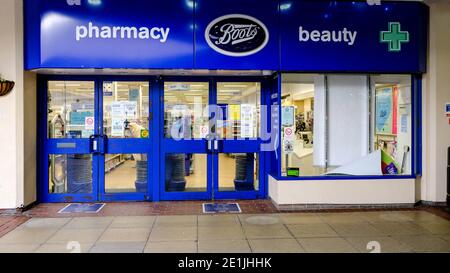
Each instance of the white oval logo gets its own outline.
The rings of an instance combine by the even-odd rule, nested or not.
[[[215,19],[208,25],[205,31],[205,38],[209,46],[217,52],[228,56],[239,57],[248,56],[257,53],[265,47],[269,40],[269,33],[267,28],[262,22],[255,18],[247,15],[239,14],[230,14]]]

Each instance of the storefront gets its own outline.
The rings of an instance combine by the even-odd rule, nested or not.
[[[25,0],[25,68],[38,73],[38,200],[43,202],[131,201],[249,199],[271,198],[278,206],[301,204],[413,204],[416,199],[416,179],[421,173],[421,100],[422,74],[426,72],[428,28],[428,6],[418,2],[392,1],[376,5],[358,1],[188,0],[144,1],[92,0]]]

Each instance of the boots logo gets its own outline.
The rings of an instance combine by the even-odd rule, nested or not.
[[[241,57],[254,54],[263,49],[269,41],[269,33],[266,27],[262,22],[255,18],[250,16],[239,14],[232,14],[228,15],[222,16],[212,21],[207,27],[205,33],[205,38],[209,46],[216,51],[224,55],[236,57]]]

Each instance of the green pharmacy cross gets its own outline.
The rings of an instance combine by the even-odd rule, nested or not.
[[[407,43],[410,41],[409,38],[409,32],[407,31],[401,31],[401,27],[400,23],[396,22],[390,22],[389,25],[389,31],[381,31],[380,34],[380,42],[385,43],[389,43],[389,51],[392,52],[400,52],[401,50],[401,44],[403,43]]]

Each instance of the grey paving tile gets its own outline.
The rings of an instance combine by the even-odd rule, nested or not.
[[[424,228],[412,222],[396,222],[398,223],[390,222],[378,222],[376,223],[372,223],[373,226],[382,233],[386,235],[412,235],[429,234],[429,232]]]
[[[399,213],[409,218],[410,221],[418,222],[422,222],[435,221],[433,222],[440,221],[447,221],[443,218],[428,212],[424,211],[401,211]]]
[[[109,227],[112,228],[147,228],[151,229],[156,219],[156,216],[117,216],[119,217],[114,217],[113,221]]]
[[[197,251],[197,242],[195,241],[180,241],[158,242],[150,242],[152,241],[148,242],[144,250],[144,253],[196,253]]]
[[[358,212],[357,215],[363,219],[367,221],[372,223],[387,222],[404,222],[411,221],[411,218],[398,212],[394,211],[378,211],[374,212]]]
[[[0,244],[0,253],[33,253],[40,245],[38,244]]]
[[[157,217],[155,222],[154,227],[196,227],[197,225],[197,216],[195,215],[178,215],[176,216],[159,216]]]
[[[198,225],[199,227],[206,226],[217,227],[221,226],[226,227],[232,227],[239,226],[241,225],[239,219],[240,218],[236,215],[199,215],[198,218]]]
[[[27,228],[31,228],[44,229],[46,228],[51,229],[57,229],[62,227],[68,223],[72,218],[34,218],[30,219],[26,222],[18,227],[18,229]]]
[[[347,237],[345,238],[350,244],[356,248],[361,252],[365,253],[369,253],[374,251],[378,251],[375,253],[405,253],[412,252],[412,248],[407,245],[400,242],[391,237],[385,236],[375,236],[371,237]],[[374,249],[374,243],[370,243],[375,241],[375,246],[377,243],[380,248]]]
[[[150,228],[107,228],[98,240],[98,242],[147,242],[150,232]]]
[[[318,215],[314,213],[285,213],[283,214],[279,214],[279,217],[284,224],[292,225],[299,224],[319,224],[324,223],[321,217]]]
[[[384,234],[382,232],[378,230],[369,223],[331,223],[330,226],[341,236],[353,237],[360,236],[380,236]]]
[[[318,214],[324,222],[330,224],[341,223],[345,224],[354,223],[363,223],[368,221],[358,213],[357,212],[353,212],[349,213],[340,212],[338,213],[320,213]]]
[[[72,229],[80,229],[84,228],[91,229],[99,229],[103,228],[104,229],[108,227],[112,222],[113,221],[113,217],[80,217],[76,218],[73,218],[70,222],[66,224],[63,228]]]
[[[98,242],[88,251],[91,253],[142,253],[146,244],[145,242]]]
[[[287,225],[287,226],[290,231],[296,238],[311,237],[339,237],[339,235],[327,224],[323,223],[319,223],[317,224],[307,224]]]
[[[298,242],[294,239],[250,239],[249,242],[252,252],[257,253],[301,253],[305,252],[305,251]]]
[[[450,234],[450,221],[442,222],[444,221],[430,221],[428,222],[416,222],[417,225],[425,229],[429,232],[433,234],[440,234],[444,235],[445,234]]]
[[[300,243],[300,244],[307,252],[312,253],[355,253],[360,252],[343,238],[300,238],[296,240]]]
[[[252,225],[259,226],[263,226],[278,225],[282,224],[282,222],[278,215],[274,214],[253,214],[245,215],[247,214],[243,214],[238,216],[242,225],[245,226],[254,226]]]
[[[198,252],[201,253],[250,253],[251,251],[247,240],[213,240],[209,241],[198,241]]]
[[[443,239],[436,235],[396,235],[398,236],[393,236],[393,238],[411,247],[414,252],[450,252],[450,242]]]
[[[37,253],[86,253],[90,250],[93,245],[93,243],[83,243],[77,244],[69,243],[71,244],[65,243],[46,243],[42,245],[34,252]]]
[[[47,241],[51,236],[57,232],[57,229],[39,228],[25,228],[23,229],[16,229],[12,231],[0,238],[0,244],[41,244]]]
[[[202,226],[198,227],[198,240],[216,240],[235,239],[233,240],[240,239],[245,239],[245,236],[243,230],[240,226],[226,227],[217,227],[205,226]]]
[[[276,225],[268,225],[264,226],[254,225],[250,225],[244,226],[244,231],[246,238],[251,239],[273,238],[293,238],[293,237],[286,227],[283,225],[278,224]]]
[[[182,227],[166,227],[156,227],[152,229],[149,240],[153,242],[154,241],[196,241],[197,239],[197,227],[192,226]]]
[[[101,235],[104,231],[104,229],[61,229],[55,233],[46,243],[66,243],[72,241],[83,243],[93,243],[99,239]]]

